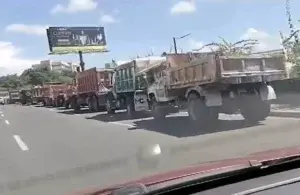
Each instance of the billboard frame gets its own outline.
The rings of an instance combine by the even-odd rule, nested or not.
[[[85,26],[87,27],[50,27],[46,29],[50,53],[47,55],[60,55],[84,53],[105,53],[110,51],[107,48],[106,37],[104,29],[104,27],[92,27]],[[73,38],[75,37],[74,36],[79,37],[81,36],[77,33],[73,33],[77,30],[83,32],[83,33],[89,31],[90,29],[94,29],[96,30],[98,28],[99,34],[100,35],[102,35],[102,39],[99,39],[105,43],[102,46],[101,44],[97,45],[92,45],[80,46],[76,45],[68,46],[65,45],[60,47],[54,47],[54,45],[53,41],[54,37],[51,37],[51,32],[55,32],[56,28],[58,32],[62,28],[61,32],[69,30],[69,33],[66,35],[69,36],[73,35]],[[68,37],[69,41],[80,41],[79,38],[75,39],[71,39]],[[91,37],[87,35],[85,35],[89,38]]]

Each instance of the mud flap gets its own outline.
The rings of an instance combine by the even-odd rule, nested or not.
[[[273,87],[269,85],[263,85],[260,89],[259,94],[260,92],[260,96],[263,101],[272,100],[276,99],[277,98],[276,95],[275,91]]]

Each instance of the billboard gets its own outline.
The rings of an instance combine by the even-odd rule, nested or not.
[[[80,51],[83,53],[106,52],[107,52],[107,46],[105,34],[104,27],[49,27],[47,30],[47,35],[49,44],[50,54],[62,54],[77,53]]]

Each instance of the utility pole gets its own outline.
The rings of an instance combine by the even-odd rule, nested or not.
[[[179,53],[177,51],[177,45],[176,40],[178,39],[182,39],[186,37],[191,35],[191,33],[185,35],[184,36],[178,37],[173,37],[173,44],[175,52],[175,54]]]
[[[79,56],[81,70],[82,71],[86,70],[85,69],[85,64],[83,60],[83,58],[82,51],[80,51],[78,52]]]
[[[173,41],[175,54],[177,54],[177,46],[176,39],[177,38],[173,37]]]
[[[290,35],[294,34],[294,36],[296,44],[300,43],[299,42],[299,40],[298,33],[295,33],[295,29],[292,21],[292,17],[290,7],[290,0],[286,0],[286,12],[288,19],[289,26],[291,33],[290,31]]]

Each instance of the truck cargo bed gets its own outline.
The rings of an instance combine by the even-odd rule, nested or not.
[[[78,83],[77,90],[78,94],[88,93],[93,92],[95,93],[108,90],[105,88],[111,88],[112,86],[112,79],[113,69],[104,69],[96,68],[92,68],[81,72],[79,72],[76,78],[77,78],[77,85]]]
[[[287,78],[284,56],[253,56],[234,57],[230,56],[218,56],[213,53],[196,53],[194,54],[171,54],[167,56],[167,60],[170,66],[169,72],[170,70],[169,88],[178,88],[213,83],[226,83],[230,84],[249,83],[268,81],[281,80]]]

